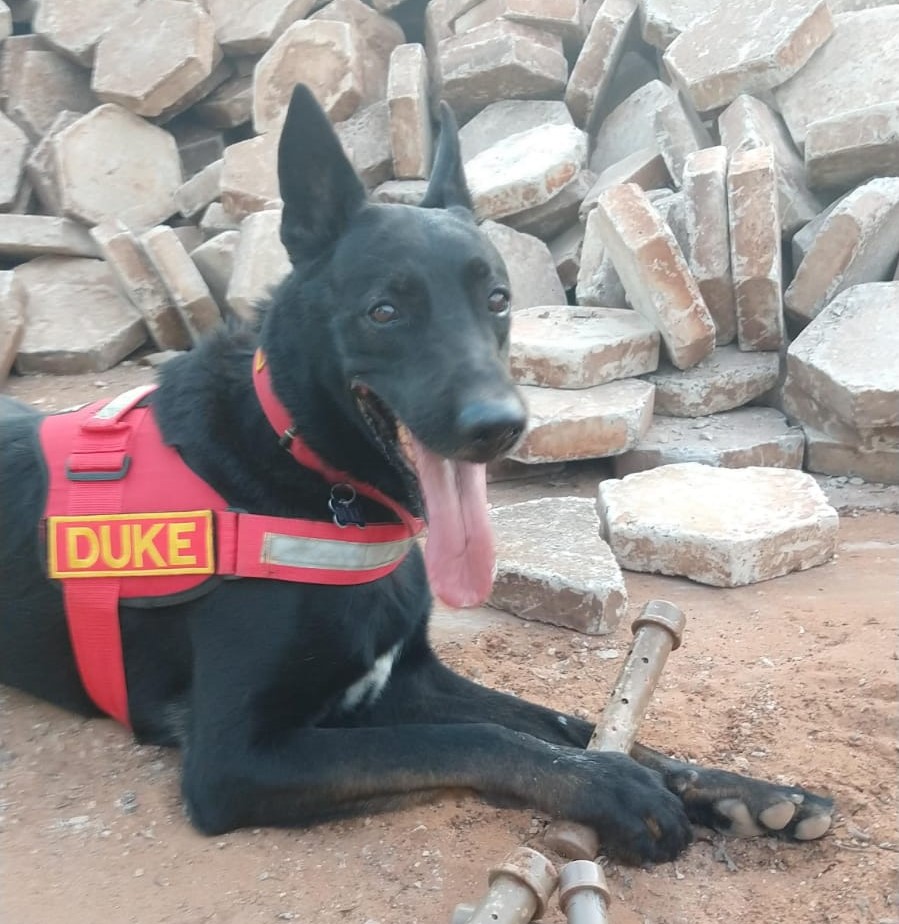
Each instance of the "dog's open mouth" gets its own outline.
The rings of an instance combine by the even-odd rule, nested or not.
[[[425,549],[425,560],[430,584],[434,593],[449,606],[462,607],[478,605],[488,597],[493,583],[495,559],[492,531],[487,511],[486,465],[445,458],[430,450],[406,427],[402,424],[382,400],[364,385],[357,384],[353,391],[360,412],[385,456],[405,477],[413,478],[422,498],[428,521],[428,534]]]

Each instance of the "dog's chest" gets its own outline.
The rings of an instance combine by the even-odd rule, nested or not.
[[[377,700],[389,680],[395,662],[401,648],[401,643],[398,643],[378,657],[366,673],[345,690],[341,700],[341,707],[346,711],[354,710],[360,707],[369,706]]]

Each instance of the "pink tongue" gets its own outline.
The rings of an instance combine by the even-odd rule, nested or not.
[[[425,562],[432,591],[444,602],[453,607],[465,607],[479,605],[489,596],[493,583],[495,558],[492,532],[487,512],[486,479],[486,465],[453,461],[436,455],[412,437],[415,465],[423,493],[428,516],[428,535],[425,550]]]

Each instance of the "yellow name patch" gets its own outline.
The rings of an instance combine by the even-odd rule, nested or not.
[[[47,521],[49,574],[52,578],[109,577],[168,575],[210,574],[215,571],[212,519],[212,511],[207,510],[171,513],[129,514],[49,517]]]

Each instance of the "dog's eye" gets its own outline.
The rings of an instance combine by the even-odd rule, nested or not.
[[[386,324],[398,319],[399,315],[398,311],[392,304],[386,303],[378,303],[370,308],[368,312],[369,318],[377,324]]]
[[[487,302],[490,312],[497,315],[502,315],[508,313],[510,309],[510,295],[505,289],[497,288],[491,292]]]

